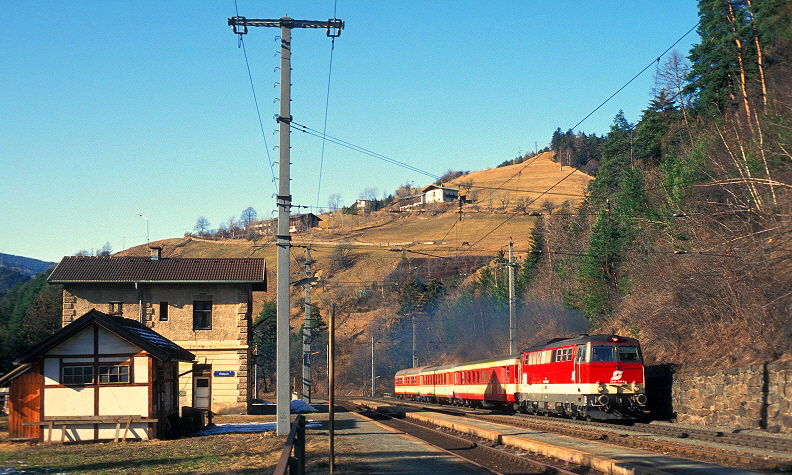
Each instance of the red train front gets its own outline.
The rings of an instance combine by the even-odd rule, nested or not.
[[[583,335],[577,338],[549,340],[531,347],[518,355],[476,362],[408,369],[397,372],[395,379],[395,393],[397,397],[463,405],[506,407],[515,410],[537,414],[551,413],[590,419],[634,419],[643,417],[646,401],[643,362],[639,343],[636,339],[612,335]]]
[[[643,360],[638,339],[613,335],[586,335],[578,338],[549,340],[527,349],[522,355],[520,384],[515,399],[521,411],[532,413],[554,413],[591,419],[634,419],[643,417],[646,402]]]

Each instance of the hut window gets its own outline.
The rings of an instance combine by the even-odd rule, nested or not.
[[[99,383],[129,383],[129,365],[113,365],[111,366],[99,366]]]
[[[93,383],[93,366],[62,366],[62,377],[61,382],[65,385],[76,385],[89,384]]]

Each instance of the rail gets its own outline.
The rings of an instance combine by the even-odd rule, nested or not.
[[[298,415],[293,422],[278,463],[273,475],[305,475],[305,426],[306,424],[304,415]]]

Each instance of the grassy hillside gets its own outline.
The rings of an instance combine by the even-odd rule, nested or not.
[[[526,203],[529,210],[539,210],[543,208],[543,204],[548,201],[557,207],[567,200],[573,203],[579,202],[583,196],[583,191],[592,177],[570,167],[562,167],[552,160],[554,152],[544,152],[522,163],[474,172],[451,181],[446,185],[459,188],[477,197],[477,202],[472,207],[485,210],[492,209],[512,209],[522,200]]]
[[[320,278],[312,293],[312,302],[319,307],[323,320],[327,320],[330,307],[335,305],[342,377],[338,384],[349,392],[355,393],[370,366],[370,352],[365,350],[372,336],[379,340],[388,338],[403,325],[397,316],[399,292],[407,278],[417,278],[423,282],[439,277],[446,285],[457,286],[476,275],[477,269],[508,249],[508,241],[513,239],[517,257],[524,258],[532,245],[531,236],[539,217],[529,215],[530,210],[538,210],[542,202],[549,199],[556,207],[566,200],[579,201],[590,177],[567,168],[563,170],[550,160],[551,154],[542,155],[521,164],[475,172],[448,184],[477,191],[487,201],[465,204],[461,212],[455,203],[407,213],[396,213],[388,210],[362,215],[323,214],[321,228],[293,235],[290,270],[293,281],[303,277],[306,247],[310,246],[314,273]],[[267,259],[269,291],[257,294],[253,310],[257,315],[265,300],[275,300],[276,245],[272,236],[255,242],[246,240],[212,240],[193,237],[182,237],[151,243],[163,247],[163,257],[261,257]],[[292,328],[295,333],[301,327],[304,313],[302,288],[292,288]],[[380,350],[391,353],[408,351],[402,340],[379,343]],[[404,362],[392,358],[383,370],[383,384]],[[148,255],[147,245],[128,249],[115,255]],[[441,357],[439,350],[424,348],[423,357]],[[314,363],[316,375],[324,372],[324,357]],[[514,210],[519,200],[530,203],[527,209]],[[538,189],[552,192],[539,197]],[[497,351],[500,347],[482,350]]]

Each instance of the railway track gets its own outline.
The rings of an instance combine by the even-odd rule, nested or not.
[[[418,438],[438,448],[462,458],[476,465],[499,475],[521,474],[572,475],[584,474],[595,475],[601,472],[593,471],[589,468],[528,455],[524,452],[500,446],[496,446],[486,439],[460,434],[454,434],[446,430],[439,429],[427,424],[398,418],[392,414],[371,410],[359,410],[355,405],[348,403],[340,403],[349,410],[356,410],[359,414],[392,428]]]
[[[509,426],[554,433],[587,440],[601,441],[605,443],[660,453],[674,454],[681,457],[729,466],[767,471],[792,472],[792,439],[741,433],[674,426],[670,424],[650,424],[638,423],[630,425],[571,420],[552,417],[519,414],[507,415],[480,409],[459,408],[429,404],[404,402],[391,399],[380,399],[380,403],[412,407],[420,410],[431,411]]]

